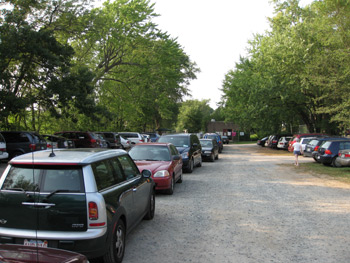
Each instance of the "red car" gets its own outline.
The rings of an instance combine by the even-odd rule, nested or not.
[[[75,252],[58,249],[41,247],[36,247],[20,245],[10,244],[0,244],[0,262],[9,263],[48,263],[46,262],[55,263],[88,263],[87,258],[83,255]]]
[[[182,158],[178,151],[174,145],[170,143],[141,143],[135,145],[129,152],[129,154],[135,162],[139,169],[141,171],[145,169],[152,171],[152,178],[156,184],[156,190],[165,190],[169,195],[173,194],[175,183],[182,183],[182,164],[183,166]]]

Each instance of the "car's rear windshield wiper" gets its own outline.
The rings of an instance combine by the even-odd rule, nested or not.
[[[48,200],[49,198],[57,193],[61,193],[70,192],[70,190],[64,189],[58,189],[52,192],[44,198],[44,200]]]

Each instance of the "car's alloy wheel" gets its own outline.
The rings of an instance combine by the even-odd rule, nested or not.
[[[104,262],[109,263],[121,263],[123,259],[125,248],[125,226],[123,222],[124,221],[119,220],[116,225],[115,228],[111,242],[110,246],[108,250],[108,251],[104,257]]]
[[[172,195],[174,191],[175,180],[173,175],[172,177],[170,185],[170,187],[167,191],[167,194]]]

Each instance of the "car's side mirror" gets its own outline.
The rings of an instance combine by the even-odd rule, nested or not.
[[[144,171],[143,169],[141,173],[144,178],[150,178],[152,174],[152,172],[150,170],[146,169],[144,169]]]

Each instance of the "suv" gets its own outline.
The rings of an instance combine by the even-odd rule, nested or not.
[[[47,149],[47,143],[43,137],[36,132],[20,131],[3,131],[1,133],[5,139],[6,143],[6,148],[10,159],[17,156],[34,151],[45,150]]]
[[[124,138],[130,141],[132,145],[133,146],[138,143],[144,143],[144,139],[143,137],[140,133],[134,132],[119,132],[118,134]]]
[[[118,133],[114,132],[95,132],[98,134],[103,134],[105,138],[107,143],[107,147],[109,148],[116,149],[121,149],[122,147],[120,136]]]
[[[63,131],[61,132],[56,132],[55,135],[61,136],[74,141],[75,147],[78,148],[100,148],[101,146],[99,141],[97,137],[91,132],[71,131]]]
[[[221,153],[223,149],[223,143],[221,139],[221,136],[216,133],[207,133],[203,135],[203,138],[206,139],[214,139],[216,140],[219,147],[219,153]]]
[[[159,138],[158,142],[172,143],[177,149],[182,156],[183,160],[183,169],[191,174],[195,166],[199,167],[202,166],[202,148],[199,140],[196,134],[190,134],[184,133],[186,134],[180,134],[164,135]]]
[[[152,219],[154,215],[155,205],[154,183],[149,170],[143,170],[141,174],[134,162],[124,150],[91,149],[60,149],[53,152],[49,150],[37,152],[20,156],[10,161],[0,180],[0,243],[7,243],[56,248],[74,251],[85,255],[90,258],[104,257],[104,262],[121,262],[124,254],[126,236],[143,218]]]

